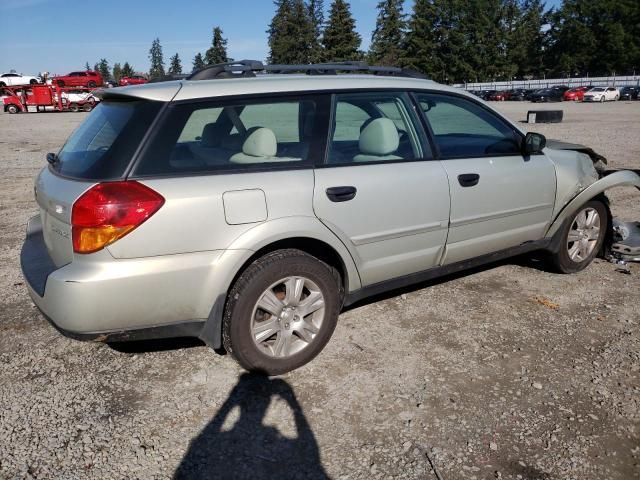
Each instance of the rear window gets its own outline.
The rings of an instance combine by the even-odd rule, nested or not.
[[[59,160],[53,168],[55,172],[65,176],[83,179],[106,180],[122,178],[125,171],[151,122],[160,109],[161,103],[141,100],[134,101],[106,101],[101,103],[74,132],[69,138],[58,154]]]

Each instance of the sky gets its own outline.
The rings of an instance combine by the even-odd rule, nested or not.
[[[197,52],[204,53],[210,46],[213,26],[220,26],[228,40],[228,53],[231,58],[264,60],[268,56],[267,29],[275,10],[271,0],[127,0],[88,0],[78,3],[49,0],[0,0],[0,30],[3,40],[0,44],[0,74],[13,69],[20,73],[31,75],[46,71],[52,74],[64,74],[74,70],[83,69],[86,61],[92,66],[102,58],[107,58],[111,67],[116,62],[128,62],[138,71],[147,71],[149,67],[148,52],[154,38],[159,37],[163,49],[165,63],[168,67],[168,58],[178,52],[185,71],[190,71],[193,58]],[[361,48],[366,51],[370,43],[371,34],[375,26],[378,0],[350,0],[351,9],[356,21],[356,27],[363,40]],[[405,12],[410,13],[414,0],[405,0]],[[547,0],[548,7],[557,4],[561,0]],[[325,10],[332,1],[325,0]]]

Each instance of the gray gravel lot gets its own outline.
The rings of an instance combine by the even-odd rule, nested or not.
[[[578,275],[564,276],[545,272],[534,259],[517,259],[380,298],[343,313],[331,343],[315,361],[295,372],[271,380],[244,374],[232,360],[194,342],[144,343],[116,349],[106,345],[76,342],[62,337],[41,318],[29,300],[20,274],[18,258],[26,220],[36,212],[32,191],[33,176],[45,164],[44,153],[56,150],[85,114],[43,113],[0,117],[0,478],[248,478],[382,478],[435,479],[431,461],[443,479],[640,479],[640,265],[632,265],[630,276],[616,271],[616,266],[600,260]],[[603,104],[562,104],[566,118],[561,125],[522,125],[551,137],[590,145],[609,158],[612,166],[640,168],[640,101]],[[629,220],[640,219],[637,190],[622,190],[613,193],[614,213]],[[504,102],[496,106],[515,120],[523,120],[527,109],[559,107]]]

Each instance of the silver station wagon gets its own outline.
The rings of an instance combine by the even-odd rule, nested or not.
[[[610,243],[612,219],[604,191],[613,186],[640,185],[640,176],[630,171],[599,173],[593,165],[597,155],[585,147],[548,143],[541,134],[526,133],[471,94],[438,84],[401,69],[352,64],[283,66],[246,61],[207,67],[187,79],[105,90],[100,104],[73,133],[58,153],[47,154],[48,164],[37,177],[34,190],[40,214],[30,220],[20,260],[33,302],[60,332],[73,338],[108,342],[195,335],[214,348],[224,348],[246,369],[275,375],[300,367],[318,354],[331,338],[341,309],[368,296],[526,252],[546,251],[555,269],[569,274],[583,269]]]

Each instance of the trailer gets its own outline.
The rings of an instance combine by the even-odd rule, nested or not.
[[[82,110],[87,112],[91,111],[99,100],[92,93],[93,89],[82,87],[61,87],[57,85],[25,85],[27,86],[2,87],[1,91],[4,109],[4,111],[12,114],[29,112],[29,107],[35,107],[36,112],[47,111],[47,107],[53,108],[54,111],[78,111]]]

